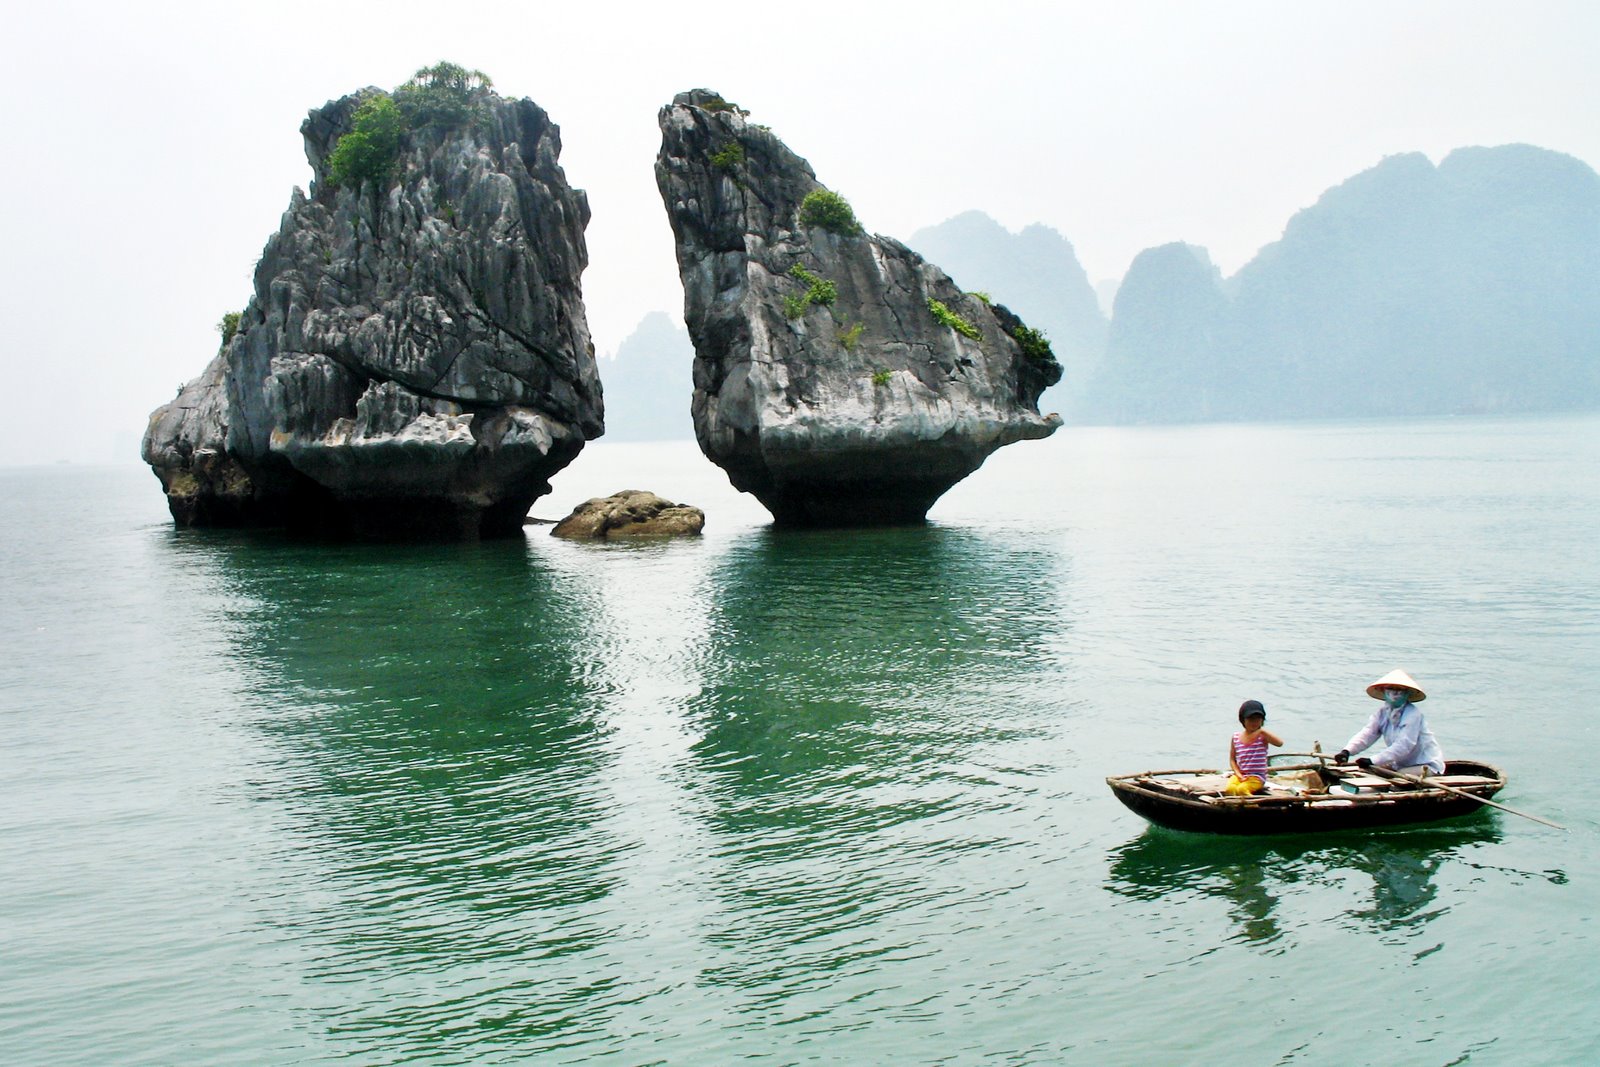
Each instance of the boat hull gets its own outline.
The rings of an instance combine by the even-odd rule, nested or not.
[[[1469,815],[1486,807],[1472,798],[1436,789],[1399,788],[1354,795],[1337,792],[1327,794],[1238,798],[1204,797],[1167,785],[1151,774],[1107,778],[1107,783],[1122,804],[1156,825],[1189,832],[1236,835],[1301,834],[1407,826]],[[1489,781],[1464,787],[1467,792],[1486,799],[1501,791],[1507,778],[1497,767],[1473,761],[1451,761],[1446,764],[1446,777],[1475,776]]]

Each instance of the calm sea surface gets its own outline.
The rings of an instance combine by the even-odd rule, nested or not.
[[[8,1064],[577,1063],[1582,1064],[1600,1062],[1600,707],[1600,418],[1071,431],[1006,449],[938,504],[926,529],[782,534],[688,444],[591,446],[534,511],[554,519],[588,496],[641,487],[706,508],[703,539],[651,545],[572,545],[530,526],[525,542],[427,547],[305,545],[273,536],[173,530],[155,480],[143,467],[0,470],[0,1059]],[[1567,834],[1498,812],[1423,831],[1262,841],[1210,839],[1151,829],[1113,800],[1102,779],[1139,768],[1219,765],[1241,699],[1259,698],[1291,750],[1339,747],[1372,710],[1364,684],[1398,665],[1428,687],[1430,721],[1447,753],[1501,763],[1512,777],[1502,801],[1571,827]]]

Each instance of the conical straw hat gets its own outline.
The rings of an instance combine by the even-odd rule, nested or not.
[[[1403,670],[1395,669],[1367,687],[1366,691],[1369,696],[1375,699],[1382,699],[1382,690],[1389,688],[1402,688],[1410,691],[1410,698],[1413,703],[1426,699],[1426,694],[1417,684],[1412,677]]]

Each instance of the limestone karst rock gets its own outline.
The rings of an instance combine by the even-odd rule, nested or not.
[[[234,334],[205,371],[152,416],[141,452],[163,483],[175,521],[188,525],[279,525],[361,536],[519,536],[530,503],[549,490],[548,479],[603,430],[601,391],[580,288],[589,210],[584,193],[569,186],[559,164],[560,130],[533,101],[500,98],[482,81],[456,79],[459,112],[451,122],[424,114],[412,119],[386,172],[376,178],[339,180],[329,161],[342,137],[357,129],[361,105],[385,95],[371,88],[314,109],[301,128],[314,177],[309,198],[298,189],[256,268],[254,293]]]
[[[822,188],[809,165],[765,128],[709,90],[682,93],[658,114],[663,140],[656,166],[657,181],[674,231],[688,327],[696,351],[692,413],[699,445],[739,489],[756,495],[780,525],[868,525],[921,521],[937,498],[1004,444],[1052,434],[1061,420],[1038,414],[1037,397],[1062,374],[1046,342],[1004,307],[964,292],[946,274],[894,239],[862,233],[845,204]]]
[[[634,539],[697,535],[703,531],[705,517],[702,509],[669,501],[653,493],[636,490],[623,490],[608,497],[591,499],[580,505],[551,529],[552,536],[584,540]]]

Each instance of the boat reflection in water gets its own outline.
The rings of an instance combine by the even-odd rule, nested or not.
[[[1332,882],[1348,887],[1354,874],[1371,881],[1370,902],[1342,914],[1387,932],[1414,930],[1450,910],[1449,894],[1441,899],[1438,875],[1454,863],[1477,867],[1466,858],[1481,847],[1498,842],[1502,835],[1498,824],[1486,818],[1468,823],[1372,836],[1357,833],[1268,839],[1196,836],[1154,827],[1112,852],[1106,887],[1113,894],[1139,901],[1181,901],[1184,897],[1220,899],[1228,904],[1228,915],[1238,929],[1230,939],[1270,946],[1285,935],[1279,912],[1284,900]]]

